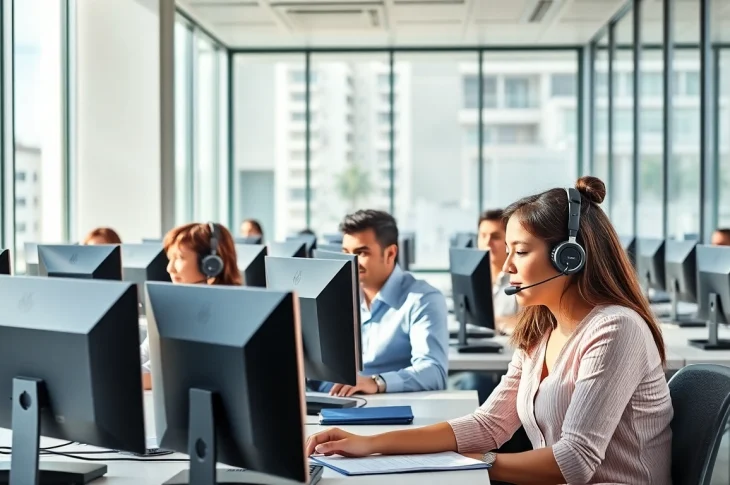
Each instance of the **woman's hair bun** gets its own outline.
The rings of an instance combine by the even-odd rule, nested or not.
[[[603,181],[596,177],[592,176],[583,176],[578,179],[576,183],[575,188],[585,197],[597,204],[601,204],[605,198],[606,194],[606,187]]]

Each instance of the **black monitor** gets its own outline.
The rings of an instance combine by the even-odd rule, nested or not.
[[[160,246],[152,244],[122,244],[121,249],[123,273],[123,279],[136,284],[138,289],[139,309],[141,315],[145,315],[145,302],[144,285],[146,281],[154,281],[171,282],[170,274],[167,271],[168,259],[164,249]]]
[[[495,326],[495,321],[491,289],[492,285],[489,251],[470,249],[451,248],[449,253],[450,257],[450,271],[454,304],[454,312],[459,323],[458,344],[458,352],[463,353],[489,353],[502,352],[503,346],[495,342],[486,340],[477,345],[468,344],[467,333],[467,323],[494,330]]]
[[[39,259],[39,276],[88,279],[122,280],[121,252],[118,245],[47,245],[39,244],[37,248]]]
[[[10,251],[7,249],[2,249],[0,252],[0,274],[5,275],[10,275],[11,273]]]
[[[631,236],[619,236],[620,242],[631,262],[632,266],[636,267],[636,241],[635,237]]]
[[[262,244],[263,237],[259,235],[259,236],[237,237],[234,238],[234,243],[237,244],[253,244],[258,245]]]
[[[451,237],[450,242],[450,246],[453,248],[477,248],[477,234],[472,232],[457,232]]]
[[[352,286],[353,290],[352,294],[356,320],[355,325],[357,330],[355,333],[355,353],[358,363],[358,370],[362,372],[363,368],[362,358],[358,358],[362,355],[362,344],[361,335],[362,323],[360,310],[361,306],[359,279],[359,273],[358,256],[354,254],[345,253],[341,251],[329,251],[318,249],[314,251],[313,257],[319,259],[329,259],[351,261],[353,281]]]
[[[271,474],[304,483],[309,473],[304,452],[304,425],[302,351],[296,298],[293,293],[225,286],[193,285],[176,285],[150,282],[146,284],[152,384],[156,428],[159,447],[190,454],[190,468],[165,483],[172,484],[257,483],[251,472]],[[252,471],[220,471],[216,474],[216,462]]]
[[[678,302],[697,303],[697,274],[696,251],[697,242],[692,240],[666,240],[665,245],[665,290],[669,293],[671,303],[670,322],[681,327],[705,327],[705,321],[693,318],[689,315],[680,315],[678,308]]]
[[[266,288],[265,256],[267,255],[267,247],[263,245],[236,244],[237,265],[242,277],[244,286]]]
[[[416,235],[415,231],[400,231],[400,239],[406,239],[410,240],[410,244],[408,256],[409,260],[408,260],[410,264],[415,264],[416,258]]]
[[[317,248],[317,239],[315,235],[307,234],[299,234],[297,235],[290,236],[286,238],[286,242],[303,242],[306,246],[306,257],[313,257],[313,250]]]
[[[324,234],[322,235],[322,239],[328,244],[334,244],[342,246],[343,238],[344,237],[342,233],[330,233],[328,234]]]
[[[282,257],[287,258],[291,257],[300,258],[307,258],[306,243],[300,240],[298,241],[275,242],[268,244],[268,256],[275,257]]]
[[[636,257],[635,266],[639,280],[645,291],[650,303],[668,303],[670,300],[664,292],[666,286],[665,277],[665,241],[662,239],[650,238],[638,238],[636,244]],[[652,289],[654,294],[649,294]]]
[[[397,258],[397,262],[404,271],[409,271],[412,260],[413,240],[409,238],[399,238]]]
[[[342,248],[342,244],[318,244],[317,249],[317,250],[321,250],[329,252],[336,252],[341,253],[343,249]]]
[[[0,276],[0,427],[12,428],[11,482],[37,484],[36,477],[40,474],[40,483],[69,484],[86,483],[105,474],[106,465],[75,463],[39,462],[39,435],[143,454],[146,450],[136,291],[130,283],[107,281],[88,281],[48,278]],[[8,484],[8,462],[0,464],[0,481]]]
[[[706,320],[709,328],[709,335],[707,340],[689,340],[691,345],[706,350],[730,349],[730,340],[719,340],[718,335],[718,325],[730,323],[730,246],[720,246],[696,245],[698,289],[698,317]]]
[[[308,379],[351,385],[355,385],[361,357],[356,348],[359,333],[358,316],[360,309],[354,307],[352,265],[349,261],[337,260],[266,257],[267,287],[274,290],[287,291],[295,290],[298,296],[301,312],[305,370]],[[325,407],[354,407],[357,401],[307,395],[307,413],[315,415]]]

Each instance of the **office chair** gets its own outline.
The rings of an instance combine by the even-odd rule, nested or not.
[[[672,480],[674,485],[710,485],[716,458],[730,413],[730,367],[710,364],[688,365],[676,373],[669,381],[669,385],[674,414],[671,424],[672,432]]]

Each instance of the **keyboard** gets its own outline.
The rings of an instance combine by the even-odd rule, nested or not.
[[[309,485],[315,485],[321,478],[323,471],[323,466],[319,465],[315,465],[309,464]]]

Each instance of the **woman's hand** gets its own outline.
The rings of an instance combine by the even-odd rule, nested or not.
[[[348,457],[361,457],[370,455],[375,452],[372,437],[366,436],[361,436],[346,432],[337,428],[334,428],[315,434],[309,437],[306,443],[306,456],[317,454],[328,456],[335,454]]]

